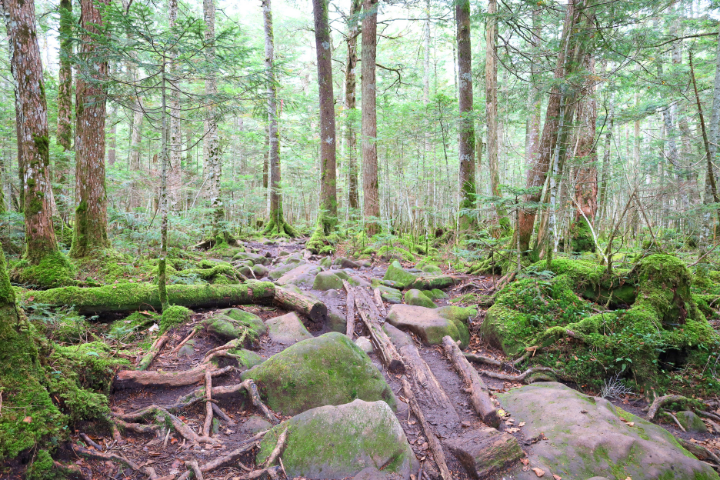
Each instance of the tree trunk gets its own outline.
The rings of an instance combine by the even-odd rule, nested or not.
[[[57,253],[58,249],[52,222],[51,200],[52,194],[49,173],[49,145],[47,111],[40,52],[35,29],[35,5],[33,1],[19,2],[15,0],[3,0],[2,3],[7,31],[11,66],[16,95],[16,117],[20,121],[18,129],[20,135],[18,144],[21,149],[25,166],[23,182],[25,205],[25,237],[26,245],[25,258],[33,265],[40,263],[47,255]]]
[[[270,220],[265,230],[266,234],[274,231],[292,236],[296,235],[295,231],[284,220],[282,200],[281,183],[280,146],[279,142],[277,96],[276,80],[274,66],[274,39],[271,0],[262,0],[265,40],[265,66],[267,86],[268,102],[267,106],[268,110],[269,163],[270,171]]]
[[[476,191],[475,180],[475,144],[472,75],[472,61],[470,15],[470,5],[469,0],[459,0],[456,4],[457,36],[459,80],[458,94],[460,118],[459,127],[459,144],[458,148],[459,156],[460,206],[460,210],[471,210],[475,208],[475,195]],[[460,214],[460,230],[467,230],[475,223],[471,214]],[[494,104],[496,119],[497,105],[496,98]],[[489,130],[487,138],[491,138]],[[493,0],[489,3],[493,5]]]
[[[707,143],[707,170],[703,203],[708,205],[716,201],[714,197],[717,193],[715,184],[713,165],[715,161],[717,150],[717,145],[720,140],[720,42],[718,42],[716,58],[716,68],[713,92],[713,101],[711,109],[710,120]],[[712,224],[710,209],[707,207],[704,213],[702,236],[700,244],[708,243],[711,236],[711,222]]]
[[[332,71],[332,59],[330,31],[328,17],[328,0],[313,0],[313,5],[317,62],[320,111],[320,132],[321,182],[320,208],[318,228],[322,228],[325,235],[331,234],[337,221],[336,168],[336,133]]]
[[[117,131],[117,113],[118,107],[113,108],[108,117],[108,121],[111,123],[110,130],[110,134],[107,157],[108,165],[113,166],[117,159],[117,153],[116,149],[117,145],[116,139]]]
[[[182,206],[182,163],[181,159],[182,153],[182,144],[180,124],[180,92],[178,87],[177,70],[177,52],[173,50],[170,54],[169,74],[170,90],[170,112],[169,165],[168,186],[171,205],[172,209],[176,211],[180,210]],[[177,21],[178,5],[178,0],[169,0],[168,4],[169,16],[169,24],[171,28],[174,27]]]
[[[217,93],[217,78],[212,70],[205,79],[205,93],[207,100],[204,145],[207,168],[207,180],[210,203],[213,211],[213,233],[215,237],[220,234],[220,223],[224,217],[224,208],[221,198],[221,159],[218,135],[218,123],[217,112],[214,104]],[[206,26],[205,39],[208,44],[206,54],[211,64],[215,62],[215,0],[203,0],[203,7],[204,18]]]
[[[486,53],[485,76],[486,98],[487,144],[488,163],[490,178],[491,192],[494,197],[501,197],[499,185],[498,144],[498,109],[497,86],[497,53],[496,49],[497,33],[497,0],[489,0],[486,24]],[[498,223],[503,232],[510,229],[510,224],[504,207],[500,203],[496,203],[496,211]],[[537,129],[539,131],[539,116],[535,119],[538,124]],[[531,113],[530,122],[532,127],[533,117]],[[536,69],[534,64],[530,67]],[[535,24],[533,32],[535,36]],[[536,15],[533,14],[533,21]],[[537,88],[533,85],[533,90]]]
[[[73,19],[72,16],[72,0],[61,0],[59,5],[60,21],[59,31],[60,49],[59,57],[60,62],[57,103],[58,107],[57,134],[57,143],[62,146],[65,150],[70,150],[72,143],[72,126],[71,121],[72,111],[72,73],[71,58],[73,53],[72,40]]]
[[[87,82],[79,75],[76,82],[76,195],[79,202],[76,212],[76,217],[73,235],[73,242],[70,254],[76,258],[84,257],[96,250],[109,247],[107,232],[107,200],[105,188],[105,129],[106,95],[103,89],[96,84]],[[97,55],[95,45],[91,35],[100,34],[97,27],[103,24],[102,17],[93,0],[81,0],[81,27],[89,33],[82,35],[80,56],[87,60],[92,71],[88,73],[98,80],[102,80],[107,76],[108,65],[104,58],[93,58]],[[111,0],[97,0],[106,5]]]
[[[599,218],[601,222],[606,217],[608,198],[607,189],[611,171],[611,157],[614,121],[614,92],[610,92],[608,120],[606,127],[604,152],[602,166],[601,179],[599,187],[598,199],[599,211]]]
[[[377,10],[378,6],[377,0],[364,0],[363,6],[361,66],[362,70],[362,138],[364,213],[367,235],[372,236],[379,232],[379,219],[380,215],[377,148],[376,85]]]
[[[345,72],[345,107],[346,111],[345,124],[345,133],[348,173],[348,203],[351,210],[357,212],[359,208],[356,134],[355,125],[356,101],[356,79],[357,53],[357,38],[359,34],[358,16],[362,8],[362,0],[352,0],[349,21],[347,44],[348,54]]]
[[[565,22],[554,77],[555,81],[551,91],[546,111],[546,119],[540,140],[537,159],[528,171],[526,181],[526,188],[535,190],[523,196],[524,203],[535,203],[539,202],[557,142],[565,143],[568,129],[560,129],[561,102],[568,106],[564,110],[565,125],[569,124],[573,117],[575,104],[574,100],[576,87],[566,83],[561,90],[560,80],[566,80],[576,70],[590,39],[588,32],[592,27],[591,20],[592,15],[583,15],[583,12],[591,7],[593,0],[571,0],[567,6]],[[532,206],[520,207],[518,216],[517,237],[512,244],[524,252],[528,250],[533,231],[536,214],[536,208]],[[576,28],[577,34],[571,34]]]

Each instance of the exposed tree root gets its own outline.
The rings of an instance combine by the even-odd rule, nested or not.
[[[174,348],[170,353],[172,356],[172,354],[176,354],[188,341],[193,338],[193,336],[197,333],[198,329],[192,329],[194,330]]]
[[[720,458],[713,452],[707,448],[699,444],[689,442],[681,438],[675,437],[678,442],[684,448],[701,460],[710,460],[714,462],[717,469],[720,464]]]
[[[169,420],[172,425],[178,433],[190,442],[194,444],[205,443],[217,443],[217,440],[206,435],[200,436],[195,433],[191,428],[177,417],[169,412],[162,406],[152,405],[137,412],[126,414],[114,414],[115,417],[124,420],[138,420],[150,414],[155,414],[161,416],[165,419]]]
[[[173,387],[191,385],[197,383],[205,378],[205,372],[210,368],[212,376],[217,376],[234,370],[236,368],[231,366],[219,369],[210,364],[202,364],[199,366],[190,370],[174,372],[144,371],[123,370],[118,373],[113,384],[114,388],[119,389],[133,388],[144,386],[166,386]]]
[[[140,467],[130,460],[120,455],[109,453],[105,453],[82,447],[73,443],[72,448],[76,454],[89,458],[99,459],[107,461],[111,461],[118,462],[130,468],[135,471],[140,471]]]
[[[212,406],[215,415],[216,415],[228,424],[230,425],[234,425],[237,423],[229,417],[218,405],[213,402],[209,402]]]
[[[278,421],[267,406],[262,401],[256,385],[252,379],[248,379],[236,385],[229,386],[215,387],[212,390],[212,395],[220,395],[233,393],[242,389],[246,390],[254,406],[261,411],[263,415],[270,423],[274,425],[278,423]]]
[[[681,431],[686,432],[686,430],[674,414],[670,412],[665,411],[661,413],[663,413],[667,416],[671,418]]]
[[[217,458],[201,466],[200,469],[203,472],[207,472],[225,465],[236,462],[240,457],[254,448],[259,446],[261,440],[268,431],[264,431],[257,434],[253,437],[247,440],[240,446],[226,455]]]
[[[110,421],[117,425],[125,430],[133,431],[139,433],[152,433],[156,434],[160,431],[161,427],[156,425],[149,425],[134,423],[127,422],[119,418],[111,418]]]
[[[103,451],[104,449],[103,447],[92,440],[89,436],[84,433],[80,433],[80,436],[86,443],[94,448],[99,451]]]
[[[692,403],[692,400],[684,396],[678,395],[667,395],[655,398],[648,411],[647,415],[648,419],[652,420],[662,406],[668,403],[675,402],[687,402]]]
[[[205,376],[206,387],[205,388],[206,413],[203,430],[203,436],[210,437],[210,433],[212,426],[213,413],[212,402],[212,377],[209,371],[206,371]]]
[[[499,367],[503,366],[503,362],[500,361],[493,358],[482,355],[476,354],[466,353],[462,354],[469,360],[478,363],[482,363],[490,365]]]
[[[519,382],[524,382],[525,378],[530,375],[537,372],[550,372],[555,373],[554,369],[547,367],[533,367],[528,369],[524,372],[518,375],[514,375],[499,373],[492,371],[482,370],[479,372],[492,378],[503,380]]]
[[[168,340],[169,336],[166,332],[154,342],[147,354],[143,356],[137,367],[137,371],[143,371],[147,369]]]

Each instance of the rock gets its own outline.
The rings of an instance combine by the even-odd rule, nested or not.
[[[289,254],[289,252],[284,250],[279,250],[277,254],[278,257],[288,256]]]
[[[232,354],[238,356],[237,360],[239,366],[248,369],[260,364],[265,360],[259,355],[255,352],[249,350],[243,349],[235,349],[228,352]]]
[[[297,286],[312,286],[315,276],[321,271],[320,267],[310,264],[302,264],[290,270],[275,281],[279,285],[293,284]],[[270,272],[271,279],[273,272]]]
[[[427,297],[425,293],[419,290],[415,289],[411,289],[406,292],[404,296],[405,303],[409,305],[420,306],[428,308],[436,308],[436,306],[431,299]]]
[[[374,350],[373,346],[371,342],[368,338],[363,336],[364,337],[359,337],[355,340],[355,344],[363,351],[368,354],[373,352],[372,351]]]
[[[355,286],[365,287],[369,287],[372,285],[364,279],[356,275],[351,275],[350,278],[350,283]]]
[[[230,340],[240,338],[247,329],[248,333],[246,335],[246,343],[251,343],[256,340],[259,336],[267,331],[267,328],[260,318],[255,315],[236,308],[219,310],[216,314],[203,321],[210,332],[225,340]]]
[[[332,261],[330,257],[324,257],[320,262],[320,266],[324,268],[330,268],[331,264]]]
[[[426,290],[422,292],[427,296],[433,300],[440,299],[446,299],[450,297],[446,294],[446,293],[439,289],[435,289],[431,290]]]
[[[336,479],[355,476],[367,468],[382,469],[384,474],[396,474],[405,479],[409,478],[417,463],[400,424],[393,412],[384,401],[368,402],[357,399],[351,403],[338,406],[325,406],[306,411],[275,427],[264,437],[255,462],[260,465],[275,447],[279,435],[287,428],[288,432],[286,447],[281,457],[288,478],[304,477],[310,479]],[[365,476],[361,478],[379,478]]]
[[[244,276],[248,278],[254,278],[252,272],[253,271],[251,267],[247,266],[242,266],[238,268],[237,267],[237,271]]]
[[[307,330],[296,313],[291,311],[291,313],[270,319],[265,322],[268,328],[268,332],[271,339],[275,342],[285,345],[291,345],[296,343],[313,337]]]
[[[347,321],[346,316],[337,313],[333,311],[329,311],[327,316],[328,320],[328,327],[330,331],[337,332],[344,334],[347,330]]]
[[[478,312],[477,309],[469,307],[461,307],[449,305],[450,306],[439,307],[436,312],[441,316],[450,320],[466,325],[468,324],[470,318],[476,316]]]
[[[354,269],[360,268],[361,266],[360,264],[352,260],[342,257],[338,257],[333,261],[333,265],[334,265],[338,266],[343,269],[347,268]]]
[[[392,304],[398,304],[402,303],[402,293],[400,290],[382,285],[376,287],[380,289],[382,299]]]
[[[265,266],[261,265],[256,265],[252,267],[252,271],[255,277],[255,278],[259,279],[267,276],[269,272],[269,271]]]
[[[354,476],[352,480],[386,480],[396,478],[402,478],[400,475],[391,473],[389,474],[381,471],[374,467],[367,467]]]
[[[554,475],[570,479],[583,479],[594,477],[646,479],[669,478],[676,479],[719,478],[711,468],[693,457],[679,445],[672,435],[663,428],[631,414],[601,398],[586,396],[559,383],[552,382],[535,384],[511,390],[497,396],[505,409],[510,412],[517,423],[526,422],[523,431],[525,438],[532,438],[543,433],[549,440],[536,443],[529,452],[530,465],[543,469],[549,479]],[[535,479],[531,472],[521,472],[518,468],[517,479]]]
[[[700,417],[691,411],[681,411],[676,414],[676,416],[681,425],[690,433],[707,433],[707,427]]]
[[[195,351],[194,347],[196,342],[192,339],[191,339],[182,346],[178,351],[177,356],[180,357],[185,357],[185,356],[189,357],[194,355]]]
[[[251,415],[245,422],[241,424],[240,429],[242,432],[253,435],[260,432],[268,430],[272,428],[272,424],[268,421],[262,417],[255,415]]]
[[[387,322],[396,327],[404,330],[408,330],[414,333],[427,345],[441,344],[444,336],[449,335],[464,346],[469,345],[469,332],[467,327],[461,322],[453,318],[445,318],[440,314],[448,311],[441,309],[433,309],[420,306],[402,305],[393,305],[388,312]]]
[[[258,254],[245,252],[241,252],[233,255],[233,260],[249,260],[253,263],[251,265],[258,264],[266,265],[270,263],[270,259],[264,256]]]
[[[519,461],[525,454],[515,438],[511,435],[492,428],[472,429],[461,436],[447,440],[444,443],[461,463],[471,477],[476,478],[482,478],[501,470]]]
[[[314,280],[312,287],[313,290],[318,290],[322,291],[334,289],[339,289],[343,288],[342,279],[334,273],[330,272],[321,272],[317,274]]]
[[[299,261],[291,261],[291,256],[282,263],[277,266],[269,272],[268,277],[274,281],[279,279],[288,272],[300,266],[305,265],[305,262]]]
[[[394,409],[396,404],[395,396],[379,370],[365,353],[343,334],[333,332],[299,342],[266,360],[261,364],[241,374],[243,379],[252,378],[258,386],[263,397],[267,399],[270,408],[285,415],[293,415],[318,406],[348,403],[357,398],[368,401],[384,400]]]
[[[416,280],[416,276],[402,268],[401,264],[397,261],[393,261],[389,266],[382,280],[393,282],[393,285],[388,286],[397,286],[397,288],[403,289]]]

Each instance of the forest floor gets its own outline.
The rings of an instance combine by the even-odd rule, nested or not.
[[[260,413],[252,404],[229,394],[215,399],[216,404],[229,417],[213,427],[213,442],[194,444],[170,428],[164,436],[127,430],[115,437],[109,429],[90,424],[78,425],[71,435],[72,443],[88,445],[88,438],[97,444],[88,450],[100,455],[80,456],[70,450],[61,451],[62,459],[79,467],[87,479],[176,479],[186,471],[186,462],[195,461],[200,465],[207,464],[246,444],[257,432]],[[433,412],[429,402],[421,402],[425,414],[445,426],[437,428],[438,437],[443,441],[484,425],[472,407],[469,392],[440,345],[427,346],[413,336],[418,351],[449,398],[460,420],[442,422],[442,412]],[[195,310],[190,321],[170,330],[168,341],[147,370],[159,372],[182,372],[198,367],[209,352],[226,343],[202,327],[193,336],[194,348],[191,354],[180,356],[171,352],[205,320],[216,313],[217,309]],[[440,478],[440,473],[420,424],[407,405],[399,375],[389,372],[375,349],[369,356],[375,366],[379,369],[399,400],[396,416],[421,466],[422,478]],[[171,405],[203,385],[205,380],[181,387],[153,386],[116,390],[109,396],[111,411],[117,415],[127,414],[154,405]],[[457,305],[458,298],[469,293],[491,295],[498,277],[467,275],[462,282],[446,290],[447,298],[434,301],[438,306]],[[256,449],[250,449],[231,463],[204,473],[205,480],[229,480],[245,478],[255,469]],[[271,241],[245,243],[245,247],[274,261],[287,255],[304,253],[304,244],[302,240],[276,243]],[[487,344],[477,332],[486,311],[479,307],[477,315],[469,320],[470,346],[464,350],[504,361],[508,360],[501,351]],[[674,424],[664,421],[662,426],[676,437],[702,444],[719,453],[720,441],[710,425],[708,433],[685,433]],[[482,372],[490,370],[507,374],[519,374],[518,370],[473,364],[490,392],[503,393],[523,383],[490,378]],[[173,412],[176,417],[196,432],[202,432],[206,409],[204,401]],[[522,425],[517,426],[510,417],[503,419],[499,429],[513,435],[529,459],[538,440],[524,436]],[[333,311],[346,316],[346,291],[341,289],[311,292]],[[609,400],[623,409],[641,417],[648,406],[644,396],[627,396]],[[384,277],[388,263],[378,260],[356,269],[354,274],[367,282]],[[251,348],[265,360],[290,346],[272,341],[266,333]],[[239,305],[235,307],[260,317],[264,321],[289,312],[275,305]],[[471,478],[456,457],[445,447],[444,455],[453,478],[462,479]],[[212,379],[213,388],[241,384],[240,370],[236,369]],[[304,327],[315,337],[329,332],[329,325],[319,325],[303,318]],[[140,344],[148,340],[140,337],[132,343],[122,344],[123,349],[141,351]],[[359,320],[355,324],[355,335],[369,337],[365,323]],[[305,253],[305,262],[318,266],[321,258]],[[0,475],[4,479],[21,478],[21,473],[17,470]],[[101,321],[93,325],[99,334],[107,330],[109,324]],[[231,359],[221,358],[218,367],[237,364]],[[507,478],[507,471],[498,471],[489,478]],[[291,418],[272,412],[276,423]],[[577,385],[569,384],[572,389],[583,390]],[[583,391],[596,396],[599,392]],[[523,470],[534,467],[530,462]],[[145,467],[152,467],[154,476]],[[385,301],[384,309],[391,306]],[[211,250],[206,257],[212,259]]]

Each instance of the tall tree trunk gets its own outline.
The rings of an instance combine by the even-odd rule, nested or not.
[[[351,210],[357,212],[359,207],[357,153],[355,121],[356,109],[356,77],[357,55],[357,39],[360,30],[358,17],[362,8],[362,0],[352,0],[349,18],[347,45],[348,54],[345,72],[345,135],[348,172],[348,203]]]
[[[49,172],[49,147],[47,109],[43,78],[41,56],[36,34],[35,6],[34,1],[1,0],[7,30],[11,69],[15,88],[19,138],[18,144],[21,150],[25,168],[22,186],[24,191],[25,207],[25,233],[26,249],[24,258],[34,265],[38,264],[49,255],[57,253],[58,249],[52,221],[51,199],[52,193]]]
[[[610,91],[608,119],[605,128],[605,136],[601,177],[599,188],[598,197],[599,212],[598,217],[601,221],[606,217],[608,198],[607,189],[611,171],[611,156],[613,135],[614,121],[615,100],[614,99],[615,95],[614,91]]]
[[[163,311],[169,307],[166,286],[166,272],[167,250],[168,226],[168,172],[169,156],[167,106],[166,72],[167,62],[163,54],[161,74],[161,156],[160,154],[161,168],[160,202],[161,230],[161,248],[160,257],[158,263],[158,290],[159,298]],[[171,12],[170,21],[174,20]]]
[[[475,208],[475,195],[476,191],[475,180],[475,144],[472,75],[472,61],[470,15],[470,5],[469,0],[459,0],[456,4],[457,36],[459,80],[458,94],[460,119],[459,124],[459,144],[458,148],[459,156],[460,206],[460,210],[471,210]],[[475,223],[471,214],[461,214],[460,221],[460,229],[467,230]],[[494,104],[496,119],[497,105],[496,98]],[[490,143],[490,131],[488,131],[488,143]]]
[[[60,47],[59,58],[60,62],[59,75],[57,104],[58,108],[57,131],[57,143],[62,146],[65,150],[70,150],[72,143],[72,125],[71,121],[72,111],[72,72],[71,59],[73,51],[72,40],[73,19],[72,16],[72,0],[61,0],[59,6],[60,20],[59,33]]]
[[[213,211],[213,235],[217,237],[220,233],[220,223],[224,217],[224,206],[221,200],[221,155],[218,137],[218,121],[214,98],[217,94],[217,80],[213,68],[205,80],[205,94],[208,98],[208,103],[206,109],[205,134],[204,142],[207,168],[207,179],[210,204]],[[216,13],[215,0],[203,0],[203,7],[204,18],[206,26],[205,39],[208,44],[206,54],[211,64],[215,62],[215,19]]]
[[[268,130],[269,145],[270,189],[270,220],[265,230],[266,234],[275,232],[295,237],[296,233],[284,219],[282,202],[280,152],[278,124],[277,90],[274,66],[274,39],[271,0],[262,0],[265,40],[265,66],[267,86]]]
[[[561,103],[566,104],[563,114],[565,126],[569,124],[574,114],[576,87],[565,82],[561,90],[560,81],[568,78],[576,70],[590,39],[588,33],[592,26],[592,14],[582,14],[591,7],[593,0],[570,0],[567,6],[565,22],[556,66],[554,74],[555,82],[551,90],[546,112],[545,122],[540,140],[537,159],[528,171],[526,181],[526,188],[535,190],[523,196],[524,203],[536,203],[540,201],[542,190],[556,145],[566,143],[568,128],[560,129]],[[525,206],[520,209],[518,216],[517,237],[513,242],[513,247],[517,245],[521,251],[527,251],[533,231],[537,208],[533,206]]]
[[[320,118],[320,133],[321,185],[320,208],[318,228],[322,228],[324,234],[328,235],[333,231],[337,222],[336,169],[336,133],[332,71],[332,59],[330,31],[328,17],[328,0],[313,0],[313,5],[318,76]]]
[[[168,184],[169,196],[172,209],[176,211],[182,208],[181,192],[182,182],[182,144],[180,124],[180,92],[178,84],[177,72],[178,68],[177,61],[177,51],[173,50],[170,52],[169,65],[170,101],[170,116],[169,123],[170,127],[169,144],[169,163]],[[168,0],[169,20],[169,24],[172,29],[177,23],[178,4],[178,0]]]
[[[90,71],[78,76],[76,83],[76,138],[75,142],[76,162],[76,195],[78,200],[72,246],[70,253],[75,258],[85,257],[96,250],[109,247],[107,232],[107,200],[105,186],[105,129],[106,93],[96,82],[101,81],[108,75],[108,62],[102,58],[96,58],[96,47],[92,37],[100,33],[98,27],[103,25],[103,20],[94,0],[81,0],[81,27],[89,33],[82,34],[80,55],[89,65]],[[104,5],[111,0],[97,0]]]
[[[362,70],[362,135],[364,214],[366,225],[366,232],[369,237],[378,233],[380,213],[378,171],[377,150],[376,84],[377,13],[378,5],[377,0],[364,0],[363,5],[361,66]]]
[[[494,197],[502,196],[499,185],[498,144],[498,107],[497,84],[497,53],[496,49],[497,31],[497,0],[489,0],[486,22],[486,53],[485,76],[486,98],[487,144],[488,163],[490,179],[491,192]],[[497,203],[496,208],[497,219],[502,231],[508,231],[511,227],[503,204]],[[469,11],[468,13],[468,26],[469,24]]]

